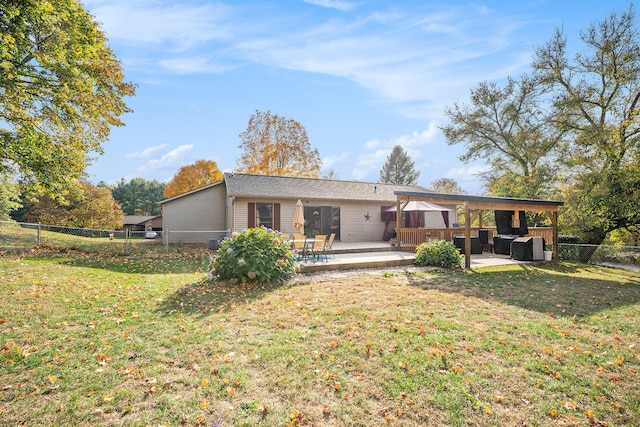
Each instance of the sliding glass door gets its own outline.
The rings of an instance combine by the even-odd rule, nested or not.
[[[321,235],[328,235],[332,233],[336,233],[336,239],[340,240],[340,207],[324,206],[306,206],[304,211],[305,219],[305,235],[310,236]]]

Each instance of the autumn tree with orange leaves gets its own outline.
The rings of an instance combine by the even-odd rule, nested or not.
[[[123,208],[113,199],[110,188],[102,187],[97,187],[90,183],[82,181],[78,193],[62,202],[48,196],[36,196],[34,201],[27,203],[28,208],[22,220],[28,222],[68,227],[76,227],[112,230],[122,228],[124,217]]]
[[[238,147],[244,151],[238,162],[239,164],[238,172],[265,175],[318,178],[321,166],[321,161],[319,151],[311,147],[306,130],[299,122],[269,112],[262,112],[257,109],[255,114],[250,118],[247,129],[240,135],[241,143]]]
[[[209,160],[197,160],[194,164],[181,167],[170,182],[165,186],[164,193],[167,198],[173,197],[187,192],[222,180],[222,172],[219,170],[216,162]]]

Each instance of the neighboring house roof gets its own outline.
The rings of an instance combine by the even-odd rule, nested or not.
[[[285,198],[294,199],[325,199],[375,201],[388,202],[396,200],[395,191],[423,192],[428,190],[422,186],[400,185],[321,179],[275,176],[234,173],[225,173],[222,181],[161,201],[161,204],[225,183],[228,196]]]
[[[417,186],[397,185],[351,181],[273,176],[230,173],[224,173],[224,179],[227,185],[227,195],[249,197],[247,196],[280,198],[323,199],[377,201],[396,201],[395,191],[426,191],[425,187]]]
[[[160,217],[160,215],[149,216],[131,215],[126,215],[123,224],[126,225],[137,225],[145,223],[154,219]]]

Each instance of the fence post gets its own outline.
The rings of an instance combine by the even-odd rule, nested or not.
[[[129,231],[131,231],[127,228],[125,231],[125,255],[128,255],[129,236]]]
[[[41,246],[41,225],[42,224],[38,223],[37,228],[37,246]]]
[[[163,231],[163,236],[165,248],[165,254],[168,254],[169,252],[169,228],[167,228],[166,231]]]

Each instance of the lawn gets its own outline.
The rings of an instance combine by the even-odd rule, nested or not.
[[[640,425],[640,273],[576,264],[544,264],[504,267],[467,272],[430,269],[392,270],[324,281],[306,277],[281,285],[239,287],[205,281],[203,256],[142,255],[134,257],[72,254],[0,257],[0,425],[212,426],[220,418],[220,426],[413,426],[598,425],[621,426]]]

